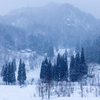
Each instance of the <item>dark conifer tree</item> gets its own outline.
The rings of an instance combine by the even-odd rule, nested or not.
[[[60,66],[61,62],[61,57],[59,53],[57,56],[57,66],[61,67]]]
[[[84,49],[82,47],[81,55],[80,68],[80,74],[81,72],[80,76],[83,77],[85,75],[87,75],[88,70],[88,66],[86,65],[84,53]]]
[[[81,63],[85,64],[85,60],[84,53],[84,49],[82,47],[81,56]]]
[[[44,65],[45,69],[45,73],[44,74],[45,78],[45,82],[49,81],[48,80],[48,63],[49,65],[48,61],[47,56],[44,62],[46,63]]]
[[[60,56],[60,60],[59,73],[59,78],[60,80],[58,81],[63,81],[64,79],[64,69],[65,71],[64,66],[65,68],[64,63],[64,56],[62,56],[61,58]]]
[[[49,60],[48,64],[47,68],[48,67],[46,70],[47,75],[46,73],[47,77],[46,78],[46,82],[48,85],[47,84],[48,94],[48,99],[50,99],[50,85],[52,78],[52,65],[50,60]]]
[[[81,75],[80,68],[80,58],[79,53],[77,53],[75,59],[75,74],[76,72],[75,76],[76,74],[76,79],[77,81],[80,80],[80,73]]]
[[[70,81],[74,82],[76,80],[75,73],[75,61],[74,56],[71,56],[70,69]]]
[[[53,72],[55,81],[67,81],[68,79],[68,69],[67,56],[67,52],[62,56],[59,55],[61,54],[58,54],[57,59],[57,64],[54,65]]]
[[[55,63],[52,69],[52,79],[56,81],[57,80],[56,77],[57,79],[56,72],[58,74],[56,69],[57,67],[57,65]]]
[[[11,73],[12,75],[11,68],[11,63],[9,61],[8,68],[8,74],[7,72],[8,80],[8,86],[9,84],[10,82],[11,84],[11,77],[12,79]]]
[[[26,79],[26,75],[25,66],[24,62],[23,64],[20,58],[19,68],[18,72],[18,76],[17,80],[18,80],[20,85],[24,84],[24,83]]]
[[[22,60],[20,58],[19,68],[18,72],[18,76],[17,81],[18,79],[20,86],[22,83]]]
[[[47,56],[46,58],[42,63],[41,68],[40,77],[44,83],[45,81],[46,83],[47,77],[47,73],[48,65],[48,61]]]
[[[85,59],[84,53],[84,49],[82,47],[81,55],[80,57],[78,52],[75,57],[75,59],[73,55],[71,58],[70,69],[70,80],[76,82],[74,81],[78,81],[83,80],[81,79],[85,76],[83,75],[87,75],[88,67],[86,64]]]
[[[41,78],[43,82],[50,82],[52,78],[52,66],[51,61],[48,62],[47,56],[46,59],[42,62],[40,76],[40,80]]]
[[[60,80],[63,81],[67,81],[68,74],[68,70],[67,59],[67,55],[64,54],[61,58],[60,65]]]
[[[8,68],[7,63],[4,69],[3,78],[3,80],[6,84],[7,86],[8,82],[8,78],[7,74],[8,72]]]
[[[22,68],[22,83],[23,85],[26,79],[26,74],[25,65],[23,61]]]
[[[49,83],[51,82],[52,78],[52,65],[50,60],[49,60],[47,72],[47,79]]]
[[[57,63],[54,69],[55,73],[54,71],[55,81],[60,81],[60,71],[61,63],[61,59],[60,54],[58,54],[57,59]]]
[[[44,80],[45,78],[45,62],[43,61],[41,65],[40,78],[40,79]]]
[[[63,67],[64,65],[64,80],[68,81],[68,66],[67,55],[67,51],[65,51],[64,57],[63,61],[64,60],[63,64],[64,63]]]

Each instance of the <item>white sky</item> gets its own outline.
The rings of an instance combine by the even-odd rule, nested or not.
[[[31,6],[32,7],[42,6],[47,4],[51,2],[63,3],[67,3],[71,4],[85,12],[90,13],[97,18],[99,18],[100,20],[100,0],[0,0],[0,15],[4,15],[11,11],[12,10],[23,7]]]

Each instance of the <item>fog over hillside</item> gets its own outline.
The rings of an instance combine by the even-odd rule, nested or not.
[[[10,28],[11,32],[10,31],[8,35],[11,36],[12,40],[14,41],[12,45],[14,47],[18,49],[17,50],[28,48],[35,51],[43,53],[48,51],[43,50],[46,46],[46,44],[52,45],[57,48],[60,47],[70,47],[74,46],[75,47],[78,41],[83,41],[88,39],[89,36],[89,39],[94,39],[98,37],[99,33],[97,29],[100,29],[100,22],[90,14],[85,13],[77,8],[76,8],[73,6],[68,4],[64,4],[60,5],[55,3],[50,3],[50,4],[40,7],[26,7],[14,10],[8,14],[4,16],[1,16],[0,20],[1,26],[1,30],[2,28],[2,24],[6,24],[8,25],[3,26],[5,30],[6,27],[14,26],[12,27]],[[13,30],[13,27],[15,27],[16,31],[14,34],[19,36],[20,37],[15,36],[18,41],[16,41],[15,42],[14,36],[12,30]],[[22,42],[19,42],[22,44],[20,44],[16,47],[16,45],[14,45],[19,43],[17,42],[20,40],[19,37],[21,38],[26,39]],[[4,33],[6,33],[9,31],[7,30],[6,29]],[[21,33],[18,35],[17,31],[18,31]],[[22,29],[23,31],[23,32],[20,32]],[[0,40],[2,44],[2,42],[4,41]],[[23,35],[23,33],[24,32],[24,33],[26,35]],[[24,36],[26,37],[24,38],[22,37]],[[9,41],[9,40],[10,39],[6,40]],[[19,46],[21,45],[21,47]]]

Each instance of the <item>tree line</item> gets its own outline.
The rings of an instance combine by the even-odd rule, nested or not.
[[[67,53],[66,51],[62,56],[59,54],[57,56],[57,60],[56,64],[52,65],[50,59],[49,61],[46,56],[46,59],[42,62],[40,74],[40,80],[41,78],[43,82],[58,81],[68,81],[75,82],[79,81],[86,75],[87,75],[88,70],[88,66],[86,65],[84,53],[84,49],[82,47],[82,50],[80,54],[78,53],[77,52],[75,57],[74,55],[71,56],[70,67],[68,68]]]
[[[71,56],[70,69],[70,81],[74,82],[81,81],[84,76],[88,74],[88,66],[86,65],[84,53],[84,49],[82,48],[81,54],[77,53],[76,54],[75,58],[74,56]]]
[[[1,72],[1,76],[3,77],[3,81],[7,84],[6,85],[12,84],[11,85],[16,83],[16,77],[15,73],[17,69],[16,65],[16,61],[14,58],[13,61],[8,63],[9,64],[4,65]],[[18,71],[18,74],[17,79],[20,85],[24,84],[26,79],[26,74],[25,67],[25,63],[21,61],[23,60],[20,59]]]
[[[41,92],[42,90],[41,95],[43,100],[44,98],[45,93],[46,91],[48,95],[48,99],[50,99],[50,91],[52,87],[55,87],[55,93],[57,93],[58,97],[60,96],[60,92],[62,93],[61,91],[63,91],[63,96],[64,95],[66,94],[65,91],[69,94],[67,95],[70,96],[70,93],[71,89],[70,91],[71,81],[72,83],[75,82],[82,82],[82,79],[85,78],[87,78],[88,72],[88,66],[86,65],[84,53],[84,49],[82,47],[81,53],[76,53],[76,55],[72,55],[70,60],[70,64],[68,64],[67,53],[66,51],[63,55],[58,54],[57,57],[56,63],[53,65],[50,60],[46,57],[44,61],[42,62],[41,67],[40,75],[41,83]],[[69,89],[67,90],[65,90],[65,88]],[[81,84],[80,86],[82,87],[82,83]],[[57,90],[58,88],[59,90],[59,91]],[[40,91],[40,88],[39,89]]]

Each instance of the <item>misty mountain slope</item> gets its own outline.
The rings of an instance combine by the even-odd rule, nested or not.
[[[26,38],[25,33],[22,29],[9,25],[0,24],[0,48],[3,49],[2,47],[4,47],[6,49],[18,50],[18,47],[20,50],[22,46],[23,48],[23,44],[24,45],[26,41],[25,38]]]
[[[89,39],[93,39],[99,36],[99,31],[96,29],[100,29],[100,22],[91,15],[83,12],[77,8],[71,5],[67,4],[60,5],[55,3],[51,3],[47,5],[42,7],[33,7],[35,8],[30,7],[22,8],[15,10],[4,16],[0,19],[0,22],[8,25],[12,25],[18,27],[22,29],[26,32],[27,40],[28,41],[27,44],[30,49],[35,50],[39,50],[39,48],[43,48],[42,44],[43,46],[47,42],[51,45],[58,47],[61,46],[63,47],[68,46],[75,46],[77,42],[82,41]]]
[[[72,6],[68,4],[64,4],[60,6],[56,4],[51,3],[47,5],[46,6],[34,8],[30,7],[23,8],[16,10],[13,11],[4,17],[4,19],[7,21],[4,23],[12,24],[12,22],[17,22],[15,21],[26,19],[28,23],[29,22],[30,23],[29,21],[37,22],[39,24],[50,25],[54,24],[53,25],[57,23],[61,24],[62,23],[67,23],[65,22],[71,20],[71,24],[70,22],[71,26],[73,22],[74,24],[78,25],[77,24],[81,26],[84,22],[84,25],[88,24],[92,26],[92,25],[97,23],[97,21],[92,15],[88,14],[87,14]],[[14,24],[17,26],[17,23]],[[28,24],[27,22],[25,25]],[[20,27],[19,25],[18,27]]]

